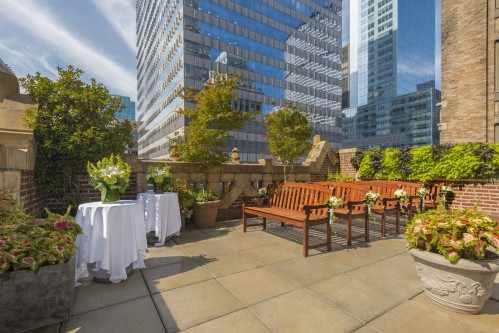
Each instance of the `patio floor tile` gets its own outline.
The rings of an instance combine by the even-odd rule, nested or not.
[[[164,292],[153,296],[154,301],[158,308],[160,315],[167,327],[169,333],[186,329],[242,308],[243,305],[231,294],[218,283],[214,280],[211,280]]]
[[[114,284],[89,282],[89,284],[81,286],[76,289],[75,301],[72,310],[72,314],[78,314],[111,305],[119,303],[145,296],[149,294],[140,272],[136,271],[129,275],[128,279],[120,283]]]
[[[293,290],[299,287],[299,284],[287,278],[282,274],[275,273],[266,267],[251,270],[235,274],[218,279],[221,284],[246,305],[254,304],[261,301]]]
[[[286,241],[282,243],[276,243],[271,245],[263,246],[239,252],[244,256],[248,256],[252,257],[261,262],[265,264],[270,264],[281,261],[288,260],[293,258],[302,257],[302,247],[296,244]]]
[[[325,332],[329,333],[334,332],[350,332],[360,326],[360,322],[345,313],[337,307],[328,304],[305,289],[300,289],[255,305],[250,308],[255,311],[257,316],[272,332],[283,333],[318,333]]]
[[[144,277],[152,294],[168,290],[203,281],[208,280],[212,278],[211,274],[201,266],[199,262],[193,259],[185,259],[176,263],[175,263],[150,269],[143,270]]]
[[[244,309],[213,320],[187,330],[183,333],[210,333],[214,332],[221,333],[263,333],[270,332],[249,310]]]
[[[233,255],[222,256],[215,258],[204,258],[205,263],[203,267],[208,271],[215,277],[221,277],[237,273],[248,270],[254,269],[263,265],[258,259],[248,256],[237,254],[231,254]]]
[[[125,333],[154,333],[165,332],[164,328],[151,300],[150,297],[144,297],[139,299],[93,311],[80,315],[72,317],[69,322],[63,325],[61,332],[76,333],[110,333],[114,332]]]
[[[164,246],[160,247],[149,247],[146,256],[145,260],[145,264],[147,268],[152,268],[160,266],[179,262],[185,259],[190,257],[177,246]]]

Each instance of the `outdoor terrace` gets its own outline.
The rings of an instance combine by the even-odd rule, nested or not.
[[[379,226],[371,227],[371,242],[366,245],[359,237],[350,248],[345,247],[344,226],[336,224],[333,229],[333,251],[312,250],[308,258],[302,257],[301,230],[269,223],[267,231],[262,231],[260,227],[253,227],[244,235],[239,221],[221,223],[216,229],[188,230],[166,246],[149,248],[145,269],[133,273],[126,282],[118,284],[100,284],[90,281],[77,288],[76,298],[71,319],[61,327],[52,327],[43,332],[81,332],[239,332],[432,332],[497,332],[499,325],[499,281],[496,281],[494,293],[481,314],[472,316],[448,312],[430,302],[422,293],[422,287],[402,236],[379,239]],[[361,236],[362,224],[356,221],[353,236]],[[321,231],[312,235],[312,242],[323,242]],[[388,233],[394,235],[393,229],[388,229]]]

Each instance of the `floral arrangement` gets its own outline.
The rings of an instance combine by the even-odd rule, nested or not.
[[[372,191],[368,191],[365,195],[364,199],[364,203],[370,207],[372,207],[380,197],[380,194],[376,192]]]
[[[214,192],[210,190],[201,189],[201,190],[196,192],[195,195],[195,202],[198,203],[203,203],[217,200],[219,199],[218,195]]]
[[[404,203],[408,201],[408,196],[407,192],[403,189],[400,188],[394,191],[394,196],[399,202]]]
[[[327,204],[329,208],[329,222],[330,224],[334,223],[335,216],[334,213],[334,209],[340,208],[344,204],[342,199],[335,196],[331,196],[328,201]]]
[[[422,187],[418,189],[417,193],[418,195],[421,199],[422,200],[428,195],[429,191],[427,188],[423,187]]]
[[[327,206],[328,204],[329,208],[334,209],[341,208],[339,207],[343,206],[343,200],[340,198],[333,196],[331,196],[327,203]]]
[[[19,220],[14,223],[4,223],[0,224],[0,273],[16,270],[21,270],[26,269],[34,271],[38,270],[41,266],[64,263],[72,258],[76,250],[75,241],[77,236],[81,231],[80,227],[69,214],[70,206],[65,215],[54,214],[48,211],[48,219],[34,219],[30,217],[25,219]]]
[[[131,167],[117,155],[112,154],[108,157],[106,157],[94,164],[87,162],[87,171],[90,177],[91,184],[101,192],[101,201],[109,203],[117,201],[120,199],[120,195],[124,194],[128,186],[131,172]]]
[[[267,188],[265,187],[261,187],[263,188],[259,188],[257,192],[259,198],[260,197],[266,197],[267,195]]]
[[[148,168],[146,178],[148,183],[153,185],[156,191],[168,191],[171,186],[171,169],[167,166],[152,166]]]
[[[447,211],[441,207],[438,209],[416,215],[409,223],[405,234],[407,239],[409,248],[413,248],[436,253],[443,255],[453,264],[457,263],[460,258],[475,260],[484,259],[486,255],[487,248],[490,247],[499,250],[499,226],[497,222],[474,209]]]

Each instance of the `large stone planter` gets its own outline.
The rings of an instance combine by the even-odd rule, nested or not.
[[[410,252],[416,264],[416,270],[424,286],[426,295],[436,303],[457,312],[473,314],[479,313],[491,295],[496,274],[499,270],[499,263],[498,259],[474,261],[464,259],[460,259],[457,264],[450,263],[446,258],[441,255],[416,249],[411,249]]]
[[[8,332],[12,333],[21,332],[55,324],[69,319],[70,311],[73,301],[75,281],[75,263],[73,259],[66,263],[41,267],[38,272],[23,270],[0,274],[0,332]]]
[[[221,202],[220,200],[215,200],[217,201],[213,201],[201,203],[196,203],[194,206],[194,212],[193,216],[194,218],[194,222],[198,227],[203,228],[210,228],[216,226],[216,219],[219,207]]]

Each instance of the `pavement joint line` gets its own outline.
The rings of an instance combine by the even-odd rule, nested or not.
[[[153,294],[152,294],[148,284],[144,276],[142,268],[139,272],[141,276],[142,280],[145,285],[146,289],[148,290],[149,296],[150,299],[155,309],[160,321],[161,322],[164,329],[165,333],[168,333],[167,327],[165,323],[164,324],[163,319],[160,313],[157,305],[153,298]]]
[[[140,296],[132,298],[122,301],[107,305],[106,305],[89,310],[85,311],[75,314],[71,313],[70,315],[70,319],[74,317],[82,316],[83,315],[93,312],[105,309],[118,305],[120,305],[134,301],[144,298],[151,297],[148,295],[142,295],[144,296]]]

